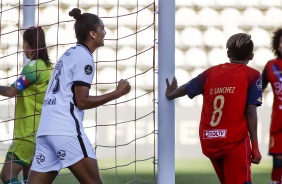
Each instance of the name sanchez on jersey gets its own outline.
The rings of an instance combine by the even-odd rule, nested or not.
[[[210,95],[217,94],[232,93],[234,93],[235,89],[235,87],[220,87],[216,88],[210,89]]]

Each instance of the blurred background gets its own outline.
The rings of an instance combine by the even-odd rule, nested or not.
[[[154,174],[156,169],[157,141],[157,93],[158,47],[157,43],[158,33],[158,25],[157,18],[158,2],[150,0],[41,0],[35,0],[35,24],[43,27],[45,31],[48,49],[51,60],[54,64],[65,50],[74,45],[76,41],[73,28],[74,20],[67,14],[72,8],[79,7],[82,11],[97,14],[104,22],[106,31],[105,46],[99,49],[93,54],[96,64],[96,73],[91,90],[91,95],[99,95],[113,90],[118,80],[122,78],[128,79],[132,86],[132,92],[125,97],[109,103],[96,109],[86,111],[84,124],[85,130],[91,141],[99,159],[115,160],[113,162],[100,166],[108,170],[114,170],[118,167],[137,170],[139,163],[149,162],[149,170]],[[251,34],[255,45],[254,58],[248,65],[262,72],[265,63],[274,57],[270,49],[271,39],[273,31],[282,25],[282,0],[175,0],[176,4],[175,14],[176,20],[175,31],[175,73],[179,84],[185,83],[209,67],[218,64],[228,62],[226,55],[225,43],[231,35],[240,32]],[[22,0],[1,0],[0,35],[0,85],[9,85],[13,83],[21,71],[23,64],[22,42],[23,4]],[[200,96],[192,100],[186,97],[176,100],[176,159],[203,159],[198,136],[198,129],[202,100]],[[14,99],[0,97],[0,157],[3,158],[13,138]],[[271,159],[267,156],[268,140],[268,133],[273,96],[269,86],[264,94],[263,105],[258,108],[259,122],[258,132],[261,151],[264,159]]]

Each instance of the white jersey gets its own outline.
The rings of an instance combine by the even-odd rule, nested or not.
[[[80,94],[74,94],[74,85],[81,85],[86,86],[90,88],[94,75],[94,62],[93,57],[91,53],[87,47],[79,44],[75,45],[77,46],[72,47],[65,52],[60,58],[57,63],[55,67],[47,89],[43,104],[41,117],[37,133],[37,137],[45,135],[68,135],[66,136],[79,135],[84,134],[82,123],[84,114],[84,110],[80,110],[76,107],[75,96]]]

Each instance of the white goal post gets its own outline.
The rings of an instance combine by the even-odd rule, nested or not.
[[[165,95],[166,87],[166,78],[172,79],[175,75],[175,8],[175,0],[159,0],[158,4],[159,8],[158,18],[159,22],[158,27],[158,90],[158,184],[175,184],[175,105],[174,101],[168,101]]]

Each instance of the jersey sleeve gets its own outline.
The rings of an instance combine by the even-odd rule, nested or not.
[[[257,72],[252,76],[251,77],[249,82],[249,86],[247,96],[247,105],[255,105],[260,106],[262,103],[262,80],[261,76],[259,72]]]
[[[21,92],[25,89],[32,84],[36,82],[38,74],[39,71],[36,71],[36,60],[32,60],[26,65],[24,67],[19,77],[11,86],[13,86],[15,87]]]
[[[74,85],[87,86],[89,89],[91,86],[91,85],[94,75],[94,62],[92,58],[88,58],[81,61],[77,62],[73,70],[73,83]],[[79,59],[81,59],[80,57]]]
[[[198,95],[203,94],[204,88],[206,81],[208,70],[205,71],[197,76],[197,77],[194,78],[188,82],[187,82],[185,87],[186,93],[188,96],[188,97],[192,99],[193,98]]]

